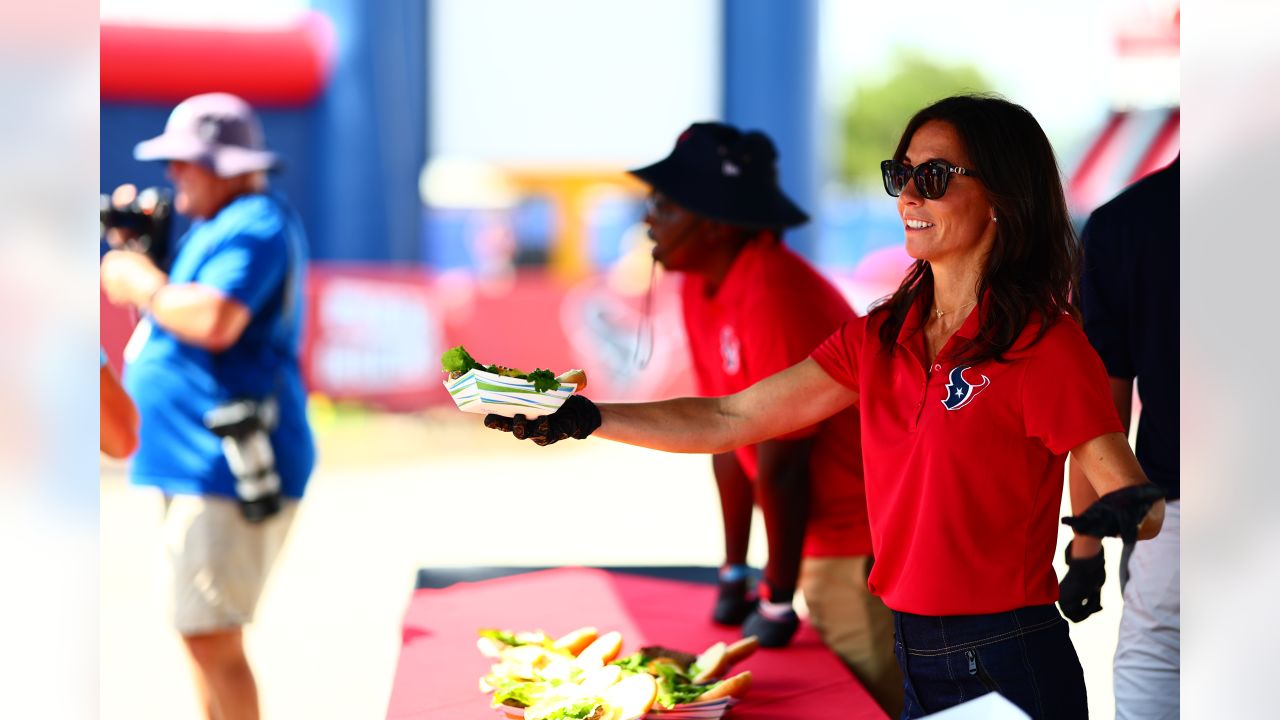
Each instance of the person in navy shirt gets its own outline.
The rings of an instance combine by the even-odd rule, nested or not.
[[[1106,366],[1113,400],[1127,433],[1130,425],[1135,379],[1141,403],[1135,455],[1149,479],[1165,490],[1167,506],[1163,530],[1154,541],[1124,546],[1120,569],[1124,605],[1114,666],[1116,718],[1175,717],[1179,714],[1180,663],[1179,278],[1179,161],[1137,182],[1091,215],[1082,234],[1085,261],[1081,287],[1081,306],[1086,334]],[[1068,617],[1078,623],[1101,608],[1100,595],[1105,578],[1103,549],[1097,538],[1077,533],[1065,552],[1069,570],[1061,584],[1061,606]],[[1073,512],[1082,512],[1098,497],[1081,471],[1073,466],[1070,481]]]
[[[108,238],[115,248],[102,257],[100,282],[112,303],[135,306],[144,314],[126,349],[125,384],[141,415],[139,446],[130,467],[133,483],[159,488],[165,499],[165,538],[172,571],[173,621],[194,663],[200,700],[210,718],[258,718],[257,686],[243,650],[241,627],[251,621],[261,591],[315,463],[314,443],[305,416],[305,394],[297,362],[307,247],[299,218],[282,197],[269,191],[266,173],[277,166],[277,156],[266,150],[262,130],[253,109],[242,99],[222,92],[190,97],[172,110],[163,134],[135,146],[136,159],[166,161],[175,187],[175,210],[194,219],[189,231],[181,238],[167,274],[143,254],[120,246],[121,237]],[[217,410],[252,408],[227,440],[215,433]]]

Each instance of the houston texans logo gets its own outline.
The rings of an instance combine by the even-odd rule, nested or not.
[[[728,375],[736,375],[741,368],[741,346],[733,327],[727,325],[721,328],[720,337],[720,347],[724,373]]]
[[[964,371],[968,370],[971,366],[956,366],[950,373],[948,382],[946,386],[948,393],[946,398],[942,402],[945,408],[950,411],[961,409],[967,405],[984,389],[991,384],[988,377],[980,374],[981,380],[978,384],[972,384],[964,378]]]

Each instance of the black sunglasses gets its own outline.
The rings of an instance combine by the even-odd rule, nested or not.
[[[913,167],[903,162],[892,160],[886,160],[881,163],[884,187],[889,196],[898,197],[910,180],[914,178],[916,188],[925,199],[937,199],[942,197],[946,191],[951,173],[978,178],[977,172],[960,167],[951,165],[942,160],[932,160]]]

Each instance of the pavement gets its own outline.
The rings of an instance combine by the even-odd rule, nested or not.
[[[384,718],[400,644],[400,624],[419,568],[500,565],[715,565],[720,561],[721,541],[718,503],[707,457],[660,453],[592,439],[540,448],[482,428],[480,418],[448,409],[408,415],[313,410],[321,460],[259,607],[257,621],[246,630],[247,649],[257,677],[265,720]],[[122,465],[103,460],[100,514],[100,717],[109,720],[195,720],[199,715],[183,648],[166,621],[160,537],[162,502],[156,491],[128,486]],[[1119,545],[1107,540],[1108,576],[1100,612],[1070,630],[1085,671],[1092,717],[1112,717],[1111,664],[1121,607],[1118,579]],[[750,561],[758,566],[764,561],[763,527],[757,512]],[[1057,565],[1062,574],[1061,550],[1070,536],[1060,535]]]

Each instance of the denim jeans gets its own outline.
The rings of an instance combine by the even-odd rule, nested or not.
[[[904,676],[905,704],[902,718],[916,718],[951,707],[989,692],[998,692],[1034,718],[1073,720],[1089,716],[1082,668],[1069,638],[1067,625],[1054,605],[1042,605],[987,615],[925,616],[894,611],[895,652]]]

